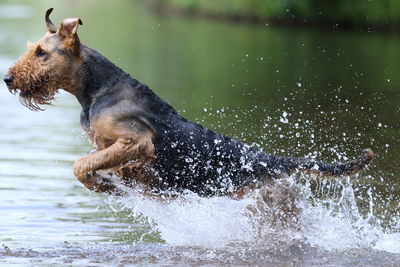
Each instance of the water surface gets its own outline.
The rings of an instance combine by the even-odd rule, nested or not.
[[[112,197],[87,191],[73,176],[71,168],[74,160],[91,151],[79,124],[80,106],[72,96],[62,92],[52,106],[43,112],[31,112],[20,104],[17,97],[10,95],[4,85],[0,85],[0,237],[0,264],[29,265],[64,264],[96,266],[126,264],[267,265],[286,264],[313,265],[397,265],[400,260],[399,168],[400,164],[400,78],[398,64],[400,60],[400,39],[397,34],[301,29],[271,28],[265,25],[246,25],[171,16],[152,12],[136,1],[121,0],[68,2],[40,1],[0,1],[0,74],[4,75],[9,67],[25,49],[25,42],[38,40],[45,31],[43,18],[46,8],[55,7],[52,17],[55,24],[67,17],[80,17],[84,24],[78,29],[82,43],[96,49],[172,104],[183,116],[230,136],[258,145],[271,154],[316,157],[332,163],[354,157],[364,148],[371,147],[377,156],[369,171],[359,176],[334,181],[312,180],[294,176],[288,181],[298,192],[299,230],[274,227],[262,221],[262,210],[252,215],[247,207],[255,204],[257,196],[238,201],[222,197],[205,199],[189,194],[174,201],[151,200],[136,192],[125,198]]]

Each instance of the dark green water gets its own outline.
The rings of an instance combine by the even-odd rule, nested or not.
[[[232,226],[223,224],[224,216],[236,216],[229,200],[197,200],[201,207],[178,202],[164,206],[136,196],[127,200],[110,198],[86,191],[73,177],[71,167],[74,159],[91,151],[78,123],[80,107],[73,97],[63,93],[46,112],[33,113],[19,104],[17,98],[9,94],[3,84],[0,94],[0,242],[12,250],[0,249],[0,263],[21,265],[54,263],[89,264],[195,264],[221,265],[226,264],[346,264],[356,259],[362,264],[391,264],[399,261],[400,135],[400,36],[396,34],[306,29],[271,28],[265,25],[244,25],[153,13],[139,2],[124,0],[112,1],[8,1],[0,2],[0,75],[5,74],[8,68],[25,49],[26,40],[37,41],[45,31],[43,18],[46,8],[54,7],[52,18],[55,24],[67,17],[79,17],[84,21],[78,32],[83,43],[97,50],[140,81],[147,84],[160,96],[168,101],[184,116],[220,132],[263,147],[267,152],[279,155],[310,156],[332,162],[354,157],[369,146],[376,154],[374,162],[363,175],[353,178],[350,187],[346,181],[333,186],[343,193],[331,194],[325,182],[312,182],[308,187],[316,204],[332,221],[318,221],[321,226],[337,225],[335,229],[357,233],[340,238],[325,235],[326,228],[315,235],[303,230],[301,245],[278,250],[248,246],[239,251],[237,242],[219,234]],[[322,217],[303,200],[304,217]],[[351,253],[328,247],[330,243],[344,243]],[[227,227],[212,228],[206,221]],[[350,196],[341,188],[350,189]],[[344,203],[348,196],[351,204]],[[203,214],[201,208],[210,211]]]

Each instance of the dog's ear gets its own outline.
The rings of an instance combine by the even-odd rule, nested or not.
[[[57,32],[57,28],[56,27],[50,19],[49,17],[51,13],[53,10],[53,8],[51,8],[47,10],[45,14],[45,20],[47,28],[50,33],[55,33]]]
[[[82,21],[78,18],[66,18],[61,24],[61,26],[59,30],[59,34],[60,36],[63,40],[64,46],[74,54],[79,56],[80,46],[80,42],[77,34],[77,30],[79,25],[82,25]]]

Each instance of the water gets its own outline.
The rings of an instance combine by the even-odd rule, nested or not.
[[[284,212],[278,200],[273,208],[259,200],[264,193],[256,191],[246,199],[234,200],[226,197],[200,198],[189,193],[176,199],[152,199],[132,190],[127,197],[112,197],[87,191],[73,176],[71,168],[74,160],[90,151],[88,143],[79,126],[80,107],[75,99],[66,93],[60,93],[56,101],[44,112],[30,112],[1,85],[0,110],[0,265],[45,266],[54,264],[99,266],[108,265],[249,265],[374,265],[397,266],[400,261],[399,162],[400,122],[400,77],[397,66],[400,59],[400,39],[397,35],[359,32],[328,32],[317,30],[275,28],[174,17],[153,13],[135,1],[119,0],[110,5],[107,1],[83,1],[73,4],[50,1],[20,1],[17,6],[8,1],[0,1],[0,75],[23,53],[25,41],[36,41],[44,33],[43,15],[47,8],[54,7],[53,20],[56,24],[65,17],[81,17],[84,24],[79,30],[81,41],[98,50],[131,74],[154,89],[157,94],[166,99],[186,117],[218,131],[250,143],[255,143],[272,154],[317,157],[328,161],[343,160],[354,157],[364,148],[371,147],[377,156],[369,171],[359,176],[337,180],[310,180],[306,177],[293,176],[278,188],[288,188],[300,211],[293,217]]]

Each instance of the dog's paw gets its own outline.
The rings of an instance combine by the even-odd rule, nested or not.
[[[73,166],[73,173],[74,175],[80,182],[85,183],[92,179],[90,179],[90,178],[88,169],[84,167],[84,161],[83,159],[80,159],[76,160]]]

